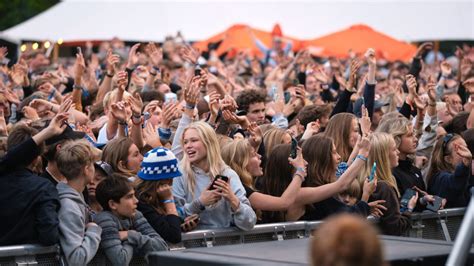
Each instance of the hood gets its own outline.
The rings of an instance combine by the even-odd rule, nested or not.
[[[84,198],[83,198],[82,194],[77,191],[65,183],[61,182],[59,182],[56,187],[58,191],[59,198],[60,200],[65,199],[69,199],[79,203],[85,204]]]

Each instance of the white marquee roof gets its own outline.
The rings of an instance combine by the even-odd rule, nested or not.
[[[285,35],[303,39],[311,39],[343,29],[355,24],[366,24],[379,31],[401,40],[411,41],[430,40],[474,40],[474,1],[466,0],[444,1],[414,0],[404,0],[394,1],[384,0],[344,1],[340,0],[290,1],[198,1],[194,0],[185,1],[125,1],[103,0],[99,1],[69,0],[58,4],[38,15],[1,33],[0,37],[16,40],[56,40],[61,38],[65,41],[106,40],[116,37],[130,41],[161,41],[168,35],[181,31],[186,39],[192,41],[205,39],[237,23],[245,24],[265,30],[270,31],[275,23],[280,23]]]

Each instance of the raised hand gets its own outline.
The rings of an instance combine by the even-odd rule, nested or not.
[[[144,142],[153,148],[159,147],[163,146],[157,132],[157,127],[155,127],[151,124],[153,123],[147,123],[145,128],[143,130],[143,136]]]
[[[447,61],[443,61],[440,65],[442,76],[446,77],[450,75],[452,72],[452,67]]]
[[[461,61],[460,69],[461,77],[461,81],[464,81],[468,76],[471,71],[472,67],[472,65],[471,61],[467,58],[463,58]]]
[[[362,62],[356,58],[355,58],[351,61],[350,68],[350,75],[347,84],[346,89],[350,91],[354,92],[354,88],[357,80],[357,74],[359,70],[362,65]]]
[[[75,83],[77,85],[81,85],[82,78],[84,74],[85,68],[85,61],[82,53],[77,53],[76,56],[76,60],[74,65]]]
[[[133,97],[129,97],[128,100],[127,100],[130,105],[132,110],[132,114],[135,116],[140,116],[143,106],[143,102],[138,92],[133,93]]]
[[[13,84],[17,86],[24,86],[28,84],[25,84],[26,79],[27,81],[28,68],[27,64],[24,59],[20,59],[19,63],[18,63],[14,65],[10,74]]]
[[[238,107],[236,102],[234,98],[233,97],[229,95],[225,95],[224,99],[222,100],[221,107],[224,111],[224,109],[229,110],[232,112],[234,112],[236,111]]]
[[[358,141],[357,146],[359,150],[359,154],[360,154],[365,157],[368,157],[369,153],[369,152],[371,148],[370,140],[369,140],[368,136],[362,136]]]
[[[158,67],[160,64],[163,58],[163,55],[161,47],[159,50],[156,46],[155,43],[151,42],[149,43],[148,43],[145,49],[146,52],[148,57],[150,60],[153,66]]]
[[[0,47],[0,60],[3,60],[8,53],[7,47]]]
[[[112,116],[120,123],[123,123],[127,121],[128,119],[125,106],[125,102],[121,101],[123,102],[114,103],[111,105],[112,113],[111,111]]]
[[[429,75],[427,86],[427,92],[429,99],[429,104],[435,104],[436,102],[436,83],[431,75],[430,77]]]
[[[185,87],[184,96],[185,102],[190,106],[195,106],[198,100],[199,92],[199,84],[201,81],[199,76],[194,76],[190,81]]]
[[[369,66],[374,67],[376,64],[375,50],[372,48],[370,48],[366,51],[365,56],[366,60]]]
[[[326,73],[323,67],[317,67],[313,73],[314,77],[319,81],[324,84],[329,84],[330,80],[329,77]]]
[[[41,113],[52,110],[52,103],[42,99],[33,99],[29,104],[29,106],[35,109],[39,113]]]
[[[454,146],[454,150],[459,157],[463,158],[463,162],[466,166],[470,166],[472,161],[472,155],[470,151],[466,146],[458,144],[455,144]]]
[[[433,49],[433,43],[431,42],[425,42],[419,46],[415,55],[415,57],[420,58],[425,52]]]
[[[303,134],[302,139],[307,139],[316,134],[319,133],[321,127],[320,124],[319,119],[318,119],[315,121],[311,122],[307,124],[305,132]]]
[[[126,88],[128,83],[128,76],[127,72],[123,71],[120,71],[118,74],[117,85],[118,89],[123,92]]]
[[[296,173],[300,175],[303,179],[306,177],[307,173],[307,169],[306,169],[308,164],[306,160],[305,161],[302,154],[302,150],[299,146],[297,149],[297,155],[294,159],[290,157],[288,159],[289,163],[296,169]]]
[[[167,128],[171,127],[169,126],[172,120],[175,119],[177,113],[178,103],[171,102],[163,104],[163,107],[161,115],[162,116],[161,121],[161,125],[159,125],[163,128]]]
[[[24,106],[21,110],[25,118],[30,119],[28,120],[35,121],[40,119],[40,118],[36,110],[36,109],[33,108],[29,106]]]
[[[4,115],[4,111],[3,108],[0,108],[0,136],[8,136],[8,132],[6,122]]]
[[[47,136],[52,137],[58,135],[60,135],[65,129],[67,125],[66,124],[67,119],[69,114],[62,112],[64,113],[59,113],[53,117],[53,118],[47,127],[44,129],[47,134]]]
[[[377,174],[375,173],[372,181],[369,181],[369,178],[366,178],[364,182],[363,189],[363,198],[364,198],[368,199],[376,189],[377,185]]]
[[[247,129],[250,125],[250,123],[247,117],[245,116],[238,116],[234,113],[229,110],[223,110],[222,113],[224,120],[225,120],[230,123],[235,124],[239,124],[243,129]]]
[[[208,104],[211,115],[211,116],[216,117],[217,117],[219,109],[219,103],[220,97],[218,93],[214,91],[211,91],[209,94],[209,102]]]
[[[184,60],[190,63],[195,65],[200,55],[198,51],[195,50],[195,49],[188,45],[183,45],[180,50],[180,55],[183,59]]]
[[[120,56],[112,53],[112,49],[108,49],[107,53],[106,64],[106,69],[108,76],[113,75],[115,74],[117,69],[118,69],[118,65],[120,61]]]
[[[263,134],[259,126],[254,122],[252,122],[247,129],[249,132],[250,133],[249,142],[254,149],[257,150],[261,143],[263,139]]]
[[[463,82],[463,86],[464,86],[470,95],[474,94],[474,77],[472,77]]]
[[[138,47],[139,49],[140,43],[136,43],[138,44],[133,45],[130,49],[127,62],[126,68],[131,69],[133,69],[138,62],[138,58],[139,52],[137,52]]]
[[[370,132],[371,126],[371,122],[367,108],[366,109],[365,105],[362,105],[361,109],[362,111],[362,115],[360,119],[359,118],[359,123],[361,127],[362,135],[364,136],[368,136]]]
[[[219,195],[228,201],[231,205],[232,210],[236,211],[239,207],[240,203],[240,201],[233,191],[229,183],[230,181],[229,179],[226,183],[225,181],[221,179],[217,179],[215,183],[215,188],[218,195]]]
[[[169,184],[162,184],[158,186],[156,190],[157,195],[160,200],[164,200],[173,199],[172,188]]]

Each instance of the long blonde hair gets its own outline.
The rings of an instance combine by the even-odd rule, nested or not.
[[[398,197],[400,197],[400,193],[398,189],[396,181],[392,173],[389,156],[391,143],[395,142],[393,138],[390,134],[382,132],[374,132],[370,138],[371,147],[365,169],[360,177],[360,182],[363,183],[365,179],[370,173],[374,161],[377,163],[376,170],[378,181],[382,181],[385,182],[394,188],[396,192]]]
[[[222,155],[223,159],[227,165],[235,171],[239,176],[242,183],[247,186],[253,188],[253,178],[250,173],[246,168],[250,160],[251,152],[252,154],[253,149],[248,140],[242,139],[226,144],[222,149]]]
[[[216,134],[212,128],[206,123],[201,121],[196,122],[192,122],[189,126],[185,128],[183,134],[181,138],[181,145],[184,149],[184,137],[187,130],[192,129],[196,130],[200,139],[204,145],[206,149],[206,161],[209,166],[209,170],[210,180],[215,176],[221,173],[224,169],[226,165],[221,156],[220,151],[219,143]],[[188,189],[194,197],[194,192],[196,183],[195,178],[195,174],[192,168],[192,166],[185,151],[183,157],[180,163],[181,167],[183,170],[183,175],[187,175],[187,185]]]
[[[391,134],[393,137],[397,147],[399,147],[401,143],[401,139],[403,135],[407,134],[412,126],[412,125],[408,119],[404,117],[396,117],[394,118],[387,119],[380,123],[380,124],[376,130],[378,132],[383,132]]]
[[[284,130],[279,128],[271,128],[264,133],[263,137],[263,141],[265,148],[265,154],[267,155],[271,154],[272,151],[275,146],[280,144],[284,144],[283,139],[285,135],[285,134],[289,134]]]

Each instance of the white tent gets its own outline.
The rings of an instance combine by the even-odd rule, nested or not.
[[[116,37],[130,41],[161,41],[168,35],[181,31],[187,40],[202,40],[237,23],[249,24],[253,27],[270,31],[275,23],[280,23],[284,33],[295,38],[308,39],[318,37],[360,23],[366,24],[397,39],[409,41],[430,40],[474,40],[474,0],[439,1],[420,0],[378,1],[373,0],[355,1],[342,0],[293,1],[201,1],[191,0],[186,2],[166,1],[120,1],[106,0],[98,1],[70,0],[58,4],[31,19],[0,33],[0,37],[18,40],[56,40],[61,38],[65,41],[106,40]]]

